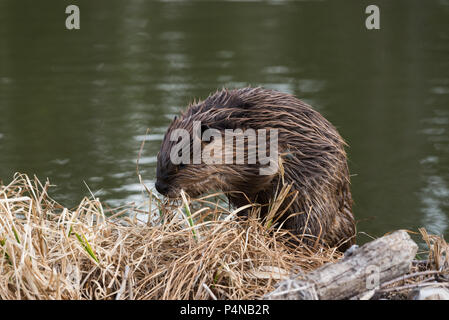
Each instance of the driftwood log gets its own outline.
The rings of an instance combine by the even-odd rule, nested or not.
[[[410,271],[412,261],[415,257],[418,247],[405,231],[400,230],[370,242],[354,250],[338,262],[325,265],[296,279],[290,279],[282,281],[275,290],[264,297],[266,299],[325,300],[333,300],[361,298],[369,299],[382,283],[398,277]]]

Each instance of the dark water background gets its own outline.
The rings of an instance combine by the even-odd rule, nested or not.
[[[430,1],[276,1],[230,2],[109,0],[81,1],[44,0],[40,1],[0,0],[0,179],[7,183],[17,171],[49,178],[57,187],[52,190],[53,197],[67,206],[73,206],[89,193],[83,182],[101,199],[112,205],[144,200],[136,174],[137,154],[147,128],[151,129],[141,162],[145,182],[152,188],[156,156],[165,129],[174,115],[196,97],[204,97],[221,87],[263,86],[295,94],[325,115],[337,128],[350,145],[348,149],[358,229],[374,236],[399,228],[416,229],[423,226],[433,233],[449,235],[449,0]],[[365,27],[365,9],[368,4],[378,4],[381,11],[381,30],[369,32]],[[81,30],[71,31],[65,29],[65,6],[76,2],[81,12]]]

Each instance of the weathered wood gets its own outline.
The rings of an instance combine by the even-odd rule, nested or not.
[[[412,261],[415,257],[418,247],[405,231],[400,230],[368,243],[357,249],[351,254],[344,257],[341,261],[325,265],[313,271],[301,276],[301,279],[291,279],[282,281],[274,291],[266,295],[264,299],[291,299],[308,300],[312,299],[329,300],[347,299],[359,297],[363,297],[377,288],[384,282],[391,280],[410,271]]]

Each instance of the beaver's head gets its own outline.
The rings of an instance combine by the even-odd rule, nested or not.
[[[216,120],[220,118],[215,115],[212,109],[200,114],[192,114],[188,112],[173,120],[164,137],[157,159],[157,180],[155,185],[158,192],[171,198],[179,197],[181,188],[191,196],[195,197],[210,191],[220,190],[226,192],[243,192],[249,197],[264,189],[270,188],[270,184],[277,171],[277,166],[272,166],[271,162],[267,165],[266,161],[261,163],[256,155],[258,150],[249,148],[250,136],[247,129],[235,129],[236,123],[233,123],[234,128],[226,128],[226,124],[230,124],[228,118],[224,124]],[[242,139],[241,144],[237,143],[237,136]],[[257,161],[248,159],[253,156],[257,157]],[[234,137],[230,145],[229,137]]]
[[[210,166],[202,161],[194,161],[194,145],[198,143],[202,150],[205,146],[198,136],[193,134],[193,120],[180,117],[176,117],[170,125],[165,135],[159,152],[157,158],[157,178],[155,186],[158,192],[171,198],[175,198],[179,196],[179,191],[182,189],[193,197],[212,189],[220,189],[224,182],[224,178],[217,166],[212,164]]]

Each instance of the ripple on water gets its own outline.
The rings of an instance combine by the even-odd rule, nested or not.
[[[426,180],[426,186],[421,191],[421,199],[423,206],[422,210],[423,214],[422,223],[430,233],[442,235],[448,230],[449,219],[445,211],[449,206],[449,189],[445,180],[439,176],[429,176]]]
[[[70,161],[71,160],[67,158],[65,159],[55,159],[50,162],[53,164],[54,164],[62,166],[68,164]]]
[[[146,157],[141,157],[139,160],[139,164],[156,164],[157,160],[157,156],[148,156]]]
[[[143,183],[145,184],[146,188],[140,183],[132,183],[121,186],[122,187],[112,189],[111,193],[118,195],[118,198],[113,195],[106,200],[107,204],[113,207],[117,207],[133,203],[137,205],[142,209],[141,205],[142,206],[148,208],[148,204],[149,198],[146,189],[147,188],[155,193],[154,182],[150,180],[144,180]]]
[[[233,51],[221,50],[223,51],[218,51],[216,54],[217,58],[224,59],[230,59],[234,56],[234,52]]]
[[[267,74],[285,74],[289,73],[289,68],[285,66],[270,66],[263,69],[263,72]]]
[[[140,142],[147,141],[162,141],[164,137],[164,134],[151,134],[147,135],[138,135],[134,136],[134,138],[135,140]],[[164,133],[166,129],[164,127]]]
[[[294,86],[290,83],[267,83],[263,85],[266,89],[267,88],[291,94],[294,94]]]
[[[300,91],[304,93],[316,93],[322,91],[324,88],[326,83],[324,80],[310,79],[300,79],[298,82],[298,86]]]
[[[12,79],[7,77],[1,77],[0,79],[0,83],[5,85],[10,84],[12,83]]]
[[[449,94],[449,87],[436,86],[431,89],[431,92],[435,94]]]
[[[422,206],[421,211],[423,212],[422,223],[430,233],[439,234],[443,234],[448,231],[449,221],[449,177],[447,172],[442,169],[442,164],[446,164],[449,156],[449,139],[448,132],[446,127],[449,122],[447,115],[443,110],[435,109],[433,112],[433,116],[421,121],[427,126],[420,132],[426,136],[427,141],[432,142],[432,146],[433,150],[432,154],[422,159],[420,163],[423,167],[423,177],[425,185],[420,191],[420,195]]]
[[[425,158],[420,161],[420,164],[425,165],[429,165],[438,164],[439,160],[438,157],[434,156],[429,156]]]
[[[96,177],[94,176],[87,179],[89,180],[87,181],[95,183],[99,183],[104,181],[104,177]]]

